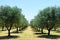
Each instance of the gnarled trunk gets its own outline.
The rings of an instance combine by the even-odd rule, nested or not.
[[[50,29],[48,29],[48,36],[50,36]]]
[[[8,37],[10,37],[10,31],[12,27],[12,25],[8,26],[10,27],[7,26],[8,33]]]
[[[10,29],[8,29],[8,35],[10,38]]]

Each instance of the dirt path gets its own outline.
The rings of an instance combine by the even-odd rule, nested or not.
[[[18,39],[21,40],[52,40],[50,39],[42,38],[38,38],[34,33],[34,32],[30,26],[19,36],[22,37]]]
[[[30,26],[21,34],[21,40],[23,39],[24,40],[33,40],[31,39],[35,38],[34,32],[33,31]]]

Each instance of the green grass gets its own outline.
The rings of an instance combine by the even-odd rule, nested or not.
[[[35,33],[30,26],[25,29],[22,33],[11,33],[12,36],[16,36],[12,38],[9,38],[9,39],[5,38],[6,40],[51,40],[51,38],[45,38],[45,37],[42,37],[42,35],[47,35],[47,34],[35,34]],[[2,31],[2,32],[0,31],[1,33],[0,33],[0,37],[4,37],[4,36],[7,36],[7,31]],[[60,33],[54,31],[51,31],[51,35],[57,35],[57,37],[60,36]],[[44,33],[47,33],[47,30],[44,30]],[[60,38],[55,38],[56,40],[60,40]],[[11,32],[16,30],[15,29],[14,30],[11,30]],[[38,36],[41,36],[41,37],[38,37]],[[53,36],[54,37],[54,36]],[[4,38],[3,39],[4,39]]]

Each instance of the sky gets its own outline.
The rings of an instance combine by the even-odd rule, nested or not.
[[[28,21],[29,23],[34,17],[35,16],[36,16],[40,10],[41,10],[47,7],[56,6],[60,6],[60,0],[0,0],[0,6],[3,5],[3,6],[7,5],[12,7],[17,6],[17,7],[22,9],[22,14],[26,16],[25,17]]]

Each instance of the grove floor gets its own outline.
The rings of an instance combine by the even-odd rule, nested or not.
[[[16,36],[18,36],[14,38],[10,38],[8,39],[3,37],[7,35],[7,31],[0,31],[0,40],[2,39],[5,40],[60,40],[60,38],[53,39],[45,38],[40,37],[42,38],[36,36],[39,36],[35,34],[35,33],[30,26],[28,27],[21,33],[11,33],[11,35]],[[56,34],[60,35],[60,33],[52,32],[50,33],[53,34],[55,34],[58,35]],[[12,31],[12,30],[11,29],[11,31]]]

